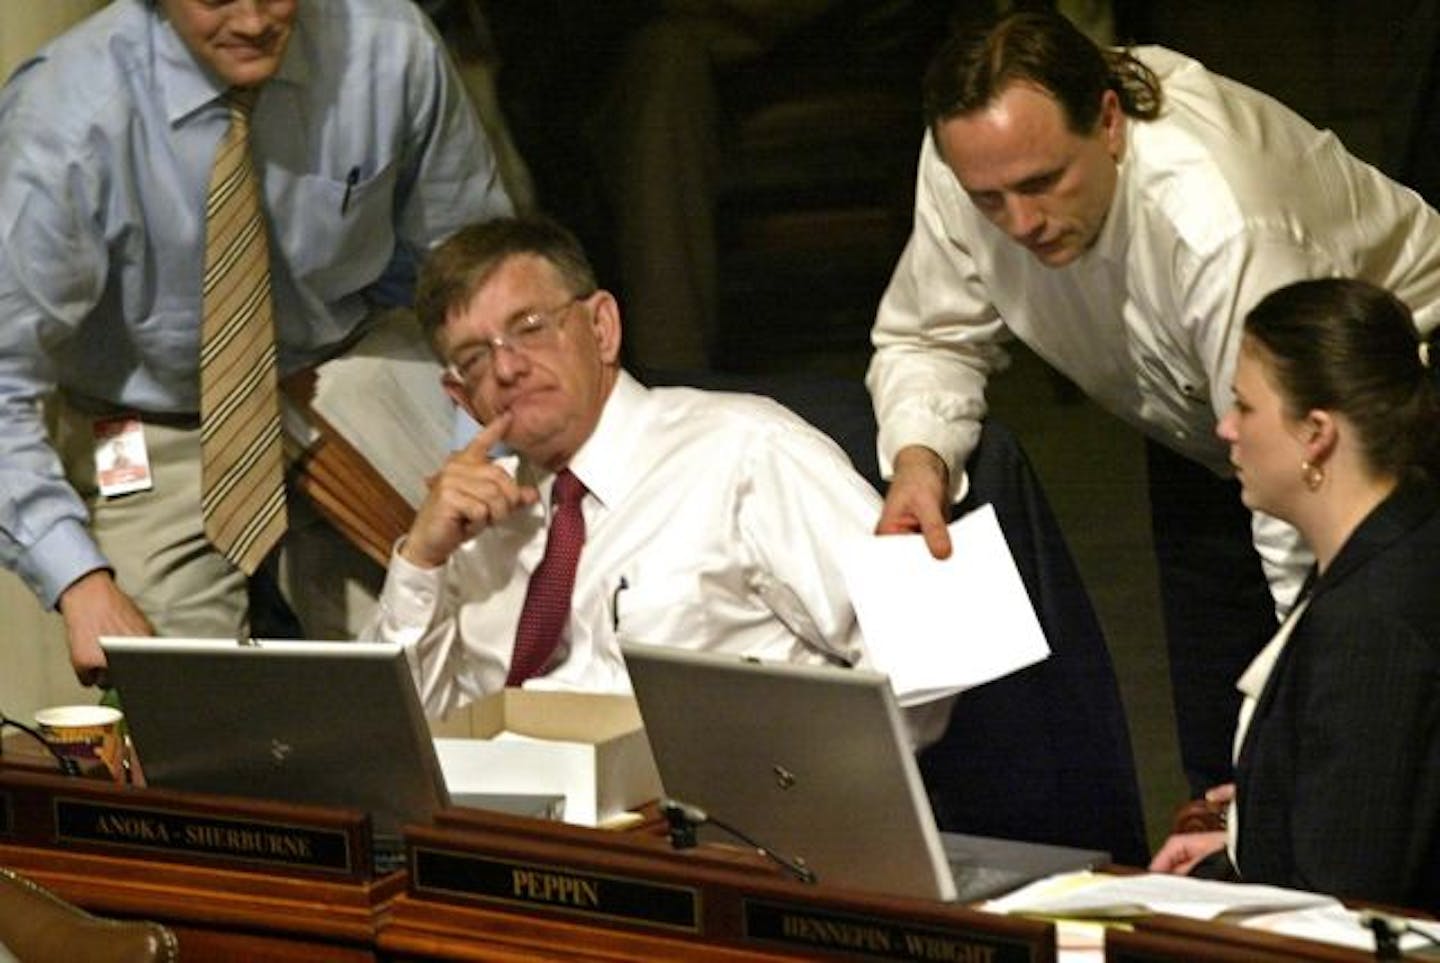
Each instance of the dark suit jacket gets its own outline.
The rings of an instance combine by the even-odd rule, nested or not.
[[[1312,589],[1311,603],[1298,622],[1262,693],[1237,762],[1238,862],[1242,878],[1404,906],[1440,911],[1440,496],[1434,486],[1412,481],[1401,486],[1362,522]]]

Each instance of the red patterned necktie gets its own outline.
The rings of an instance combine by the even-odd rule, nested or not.
[[[569,617],[576,570],[586,535],[581,505],[586,489],[568,468],[557,473],[552,490],[552,517],[543,558],[531,577],[517,631],[506,686],[518,686],[528,679],[546,672],[558,646],[562,631]]]

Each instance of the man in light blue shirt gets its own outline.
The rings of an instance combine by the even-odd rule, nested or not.
[[[199,349],[207,187],[216,147],[229,122],[221,96],[232,87],[262,87],[251,121],[251,147],[266,215],[281,377],[342,353],[380,317],[384,291],[408,288],[407,265],[462,224],[510,212],[488,143],[438,38],[418,8],[406,0],[118,0],[51,44],[18,70],[0,94],[0,559],[66,621],[73,664],[82,683],[104,681],[99,634],[242,635],[248,631],[247,579],[205,541],[198,508]],[[129,417],[141,422],[152,487],[124,495],[104,495],[95,480],[100,427]],[[301,544],[292,494],[292,528],[266,566],[312,595],[349,591],[317,579],[349,570],[330,543],[314,569],[284,558]],[[54,392],[55,435],[47,435],[40,404]]]

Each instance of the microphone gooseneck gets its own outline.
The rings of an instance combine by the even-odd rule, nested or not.
[[[70,776],[78,776],[82,774],[78,762],[74,759],[61,753],[56,747],[35,729],[11,717],[0,711],[0,729],[9,726],[16,728],[39,743],[55,758],[61,771]]]
[[[818,881],[817,875],[805,864],[803,859],[787,857],[760,843],[737,828],[718,819],[699,807],[667,796],[659,802],[659,807],[668,824],[671,845],[677,849],[693,848],[697,843],[696,829],[701,825],[712,825],[736,838],[779,866],[792,876],[802,882],[812,884]]]

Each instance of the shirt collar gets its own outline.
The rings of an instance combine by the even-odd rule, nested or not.
[[[173,126],[223,95],[227,88],[220,80],[201,67],[167,19],[156,12],[155,17],[155,57],[157,82],[165,101],[168,119]],[[268,83],[280,82],[302,87],[309,79],[307,60],[299,51],[306,45],[305,5],[301,5],[297,11],[287,48],[278,70]]]
[[[609,506],[617,504],[633,484],[635,450],[639,440],[646,433],[651,417],[648,404],[649,390],[621,369],[606,401],[596,428],[567,465],[602,505]]]

